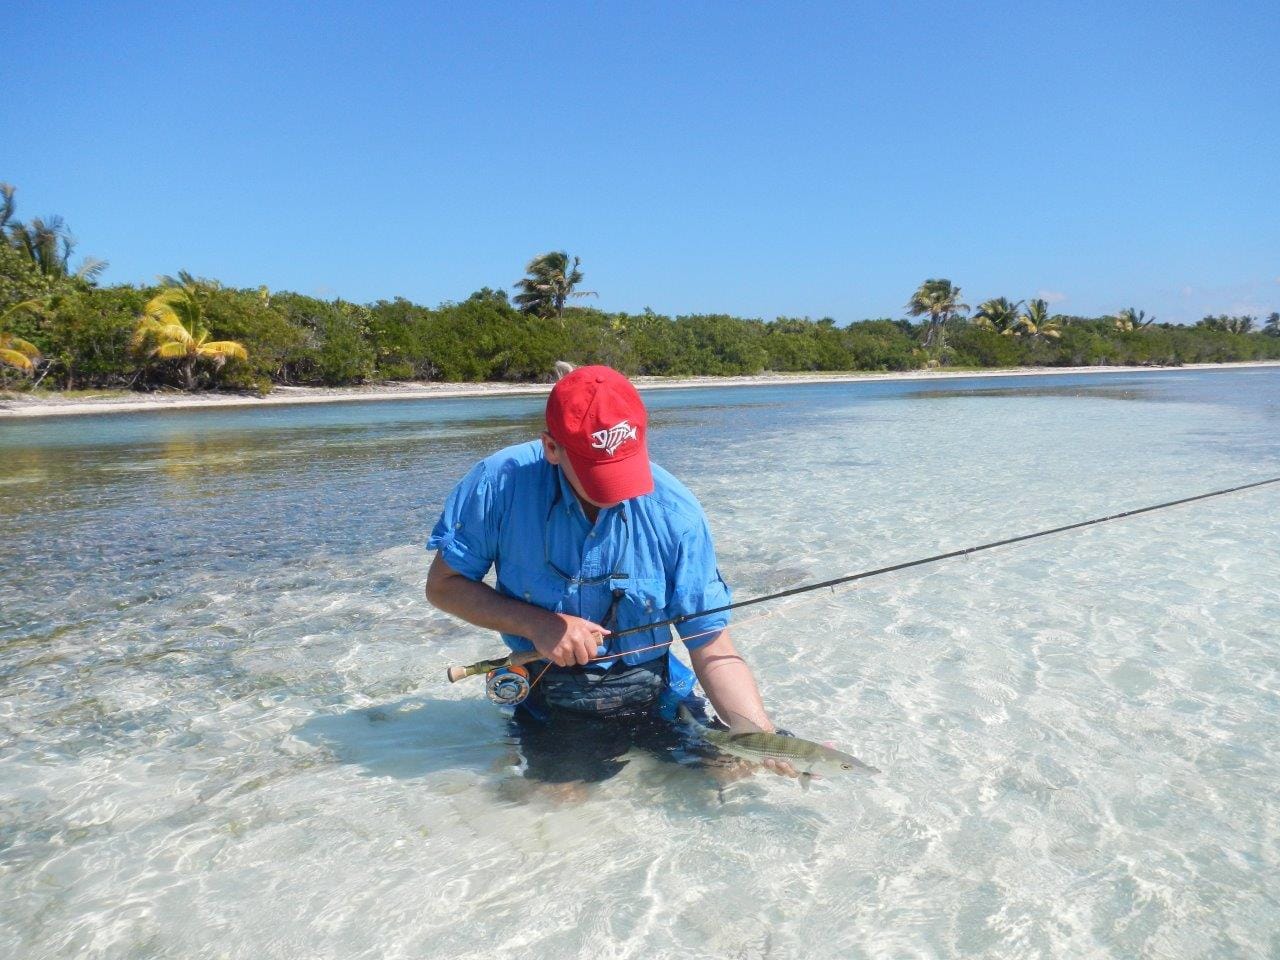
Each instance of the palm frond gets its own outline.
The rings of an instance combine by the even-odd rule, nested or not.
[[[232,358],[243,360],[248,360],[248,352],[242,344],[234,341],[213,341],[199,345],[199,356],[220,356],[226,359]]]
[[[156,334],[163,339],[184,344],[196,343],[198,339],[186,327],[179,323],[168,323],[157,326]]]
[[[163,359],[175,359],[188,357],[190,351],[188,343],[173,340],[161,344],[151,351],[151,356],[157,357]]]
[[[142,345],[145,341],[159,336],[161,331],[168,325],[165,319],[144,313],[140,316],[131,338],[131,345],[136,348]]]
[[[11,333],[0,333],[0,363],[16,368],[29,374],[34,368],[35,364],[41,357],[39,349],[33,344]]]
[[[0,364],[8,365],[25,372],[31,372],[34,368],[34,364],[31,358],[28,357],[19,351],[0,347]]]
[[[94,282],[106,270],[109,265],[107,261],[87,256],[75,273],[76,277],[87,282]]]
[[[156,319],[165,318],[176,318],[172,305],[171,291],[167,290],[154,296],[143,305],[143,316]]]
[[[13,305],[6,310],[3,315],[0,315],[0,325],[4,325],[8,323],[9,318],[22,311],[29,311],[38,315],[42,314],[45,305],[45,301],[38,299],[30,299]]]
[[[19,352],[30,358],[34,359],[40,357],[40,351],[35,345],[11,333],[0,333],[0,348]]]

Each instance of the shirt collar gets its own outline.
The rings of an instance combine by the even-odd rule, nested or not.
[[[555,474],[555,481],[558,485],[559,493],[559,501],[556,505],[557,510],[563,509],[568,516],[577,517],[590,526],[582,506],[563,469],[548,461],[548,465]],[[626,521],[629,501],[622,501],[618,506],[600,509],[599,516],[606,517],[619,512]],[[555,496],[554,489],[551,496]]]
[[[555,475],[555,482],[558,486],[559,501],[556,505],[556,509],[562,510],[569,516],[585,516],[577,497],[563,470],[557,465],[549,464]],[[554,490],[552,496],[556,495]]]

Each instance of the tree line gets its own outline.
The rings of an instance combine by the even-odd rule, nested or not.
[[[462,300],[429,307],[401,298],[359,304],[278,291],[231,288],[184,272],[148,287],[97,284],[104,262],[89,258],[73,266],[74,240],[61,219],[17,221],[12,187],[0,184],[0,376],[6,383],[74,388],[99,387],[269,390],[274,384],[343,385],[402,380],[473,381],[535,381],[549,379],[555,360],[608,364],[630,375],[685,376],[790,372],[907,370],[930,367],[1082,366],[1104,364],[1166,365],[1280,358],[1280,314],[1274,313],[1259,327],[1257,317],[1207,317],[1192,327],[1161,323],[1132,307],[1102,318],[1053,314],[1043,299],[990,298],[973,308],[963,302],[960,288],[947,279],[928,279],[909,297],[902,318],[878,318],[838,326],[831,318],[744,318],[721,314],[674,315],[604,311],[570,303],[595,294],[582,289],[581,260],[559,251],[531,260],[513,298],[505,290],[485,287]]]

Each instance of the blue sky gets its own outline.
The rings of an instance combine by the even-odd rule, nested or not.
[[[532,254],[559,248],[581,256],[588,286],[608,309],[860,318],[896,315],[922,279],[944,275],[962,286],[966,300],[1044,295],[1064,312],[1095,315],[1133,304],[1166,320],[1191,322],[1208,312],[1264,314],[1280,308],[1280,77],[1276,64],[1280,3],[1061,4],[637,3],[296,3],[93,4],[19,1],[6,12],[7,56],[0,61],[0,179],[17,185],[18,217],[62,213],[88,253],[112,262],[103,282],[138,282],[183,269],[226,282],[364,301],[401,296],[429,304],[516,281]]]

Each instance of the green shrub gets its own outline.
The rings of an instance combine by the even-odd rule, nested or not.
[[[916,348],[915,340],[897,324],[887,320],[877,320],[851,324],[841,332],[845,355],[839,358],[838,366],[826,366],[822,369],[852,369],[886,371],[897,371],[915,369],[922,365],[922,359]]]
[[[610,365],[630,375],[688,376],[749,374],[764,371],[909,370],[925,363],[917,325],[884,319],[837,326],[833,320],[781,317],[769,322],[720,314],[665,316],[649,310],[633,315],[573,306],[559,318],[544,318],[516,311],[499,291],[481,291],[462,302],[429,308],[401,299],[366,306],[287,293],[228,289],[203,281],[198,294],[212,340],[233,339],[247,347],[248,360],[200,366],[200,383],[215,387],[264,391],[273,383],[344,385],[376,380],[549,381],[555,361]],[[15,314],[10,331],[36,344],[48,360],[47,382],[63,386],[151,386],[173,381],[173,366],[132,353],[129,342],[144,304],[157,290],[127,286],[97,288],[75,279],[50,286],[0,255],[0,297],[46,290],[42,311]],[[1208,324],[1192,328],[1163,325],[1121,332],[1109,318],[1059,318],[1061,338],[1002,335],[957,317],[945,325],[946,346],[933,356],[953,365],[1000,368],[1021,365],[1173,364],[1280,358],[1280,337],[1257,332],[1236,333]]]
[[[946,342],[951,352],[950,362],[958,365],[992,367],[1009,367],[1021,365],[1024,361],[1023,338],[1005,335],[990,329],[971,325],[948,333]]]
[[[271,297],[271,304],[296,332],[296,339],[285,347],[282,365],[283,376],[297,383],[336,385],[366,382],[375,376],[377,355],[369,335],[370,311],[364,307],[339,301],[324,301],[296,294],[279,294]],[[385,377],[385,371],[376,371]]]
[[[43,312],[39,331],[34,333],[32,340],[52,364],[48,380],[65,388],[104,387],[133,385],[141,372],[140,366],[129,346],[137,318],[148,296],[146,292],[132,287],[119,286],[106,288],[86,288],[53,297]]]

